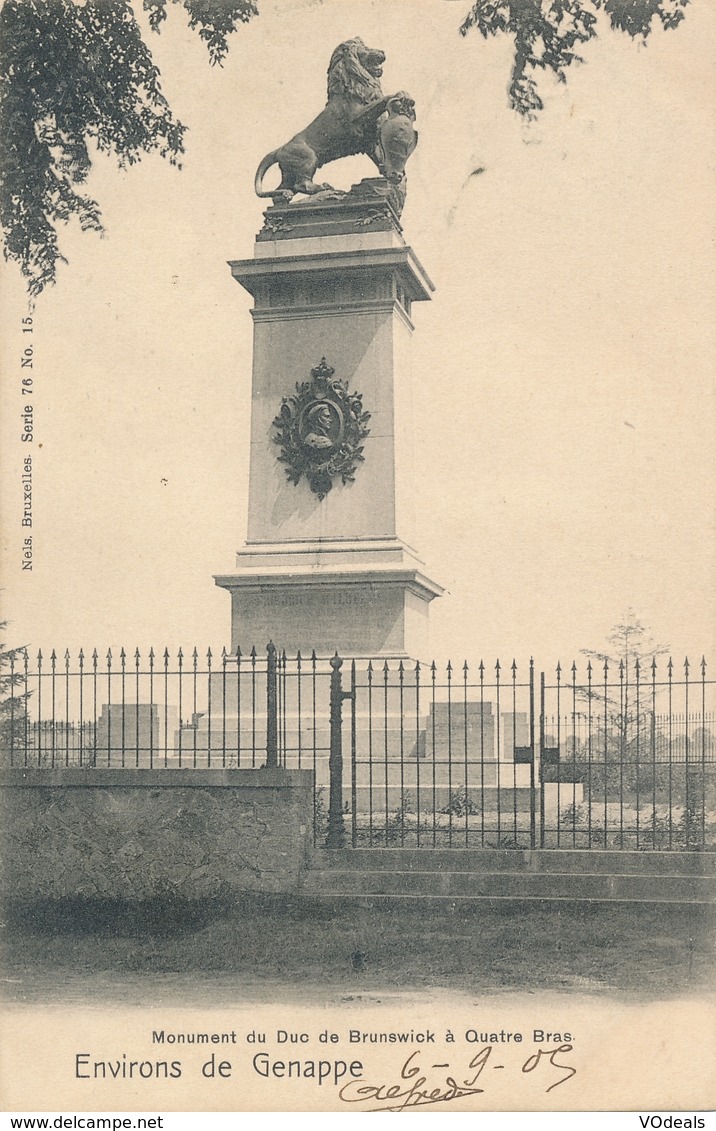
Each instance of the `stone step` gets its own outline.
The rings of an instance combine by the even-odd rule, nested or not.
[[[311,871],[306,875],[302,890],[304,895],[406,898],[479,899],[559,899],[563,900],[716,903],[716,888],[711,877],[660,876],[656,875],[607,875],[570,873],[486,872],[453,872],[341,871],[333,869],[324,871]]]
[[[388,871],[428,873],[432,872],[473,873],[518,872],[561,874],[568,873],[606,875],[701,876],[716,878],[716,853],[667,851],[607,851],[596,849],[464,849],[456,848],[436,849],[425,847],[419,849],[377,848],[330,850],[315,849],[312,858],[312,868],[321,871],[351,872],[356,871],[377,872]]]

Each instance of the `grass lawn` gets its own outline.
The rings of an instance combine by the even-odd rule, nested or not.
[[[282,897],[247,897],[231,906],[206,901],[182,905],[168,900],[142,905],[67,902],[22,908],[9,904],[4,917],[5,953],[3,964],[5,996],[11,1000],[42,1000],[43,987],[53,985],[55,997],[65,977],[118,984],[137,975],[222,977],[235,976],[242,985],[323,985],[334,990],[359,985],[370,991],[430,987],[470,992],[497,990],[577,990],[645,999],[712,989],[716,986],[716,909],[703,907],[569,903],[484,903],[428,910],[417,902],[359,907],[349,900],[320,902]]]

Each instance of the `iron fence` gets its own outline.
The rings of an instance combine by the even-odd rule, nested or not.
[[[542,791],[541,844],[548,847],[702,849],[716,847],[716,716],[710,706],[714,683],[706,679],[706,662],[702,659],[695,676],[687,658],[679,674],[671,658],[660,670],[655,659],[644,672],[642,663],[610,665],[606,660],[597,673],[589,663],[581,681],[574,663],[566,680],[559,665],[552,683],[541,677],[540,742]]]
[[[314,773],[314,842],[334,847],[529,848],[699,850],[716,848],[716,715],[705,660],[694,673],[687,660],[678,674],[672,660],[662,666],[612,665],[546,674],[529,665],[425,665],[388,660],[363,662],[287,655],[270,644],[263,651],[148,653],[39,654],[32,662],[26,650],[9,654],[0,732],[3,764],[24,767],[194,770],[200,768],[245,769],[269,766],[308,769]]]
[[[415,847],[516,847],[534,840],[537,817],[535,777],[534,664],[522,678],[514,661],[504,678],[499,661],[490,672],[481,662],[473,673],[466,662],[456,670],[450,662],[444,667],[384,663],[374,668],[370,662],[364,672],[351,667],[351,790],[350,837],[352,846]]]
[[[253,647],[248,653],[222,651],[217,661],[209,648],[201,658],[196,648],[188,656],[180,650],[172,660],[169,653],[109,652],[101,658],[95,650],[87,657],[81,650],[74,664],[68,652],[60,659],[54,651],[46,659],[40,651],[32,665],[26,652],[9,654],[11,695],[7,699],[5,747],[11,765],[57,768],[65,766],[141,769],[242,768],[287,765],[310,769],[321,751],[327,755],[327,705],[324,726],[320,705],[327,696],[331,667],[316,657],[286,659],[270,643],[262,655]]]

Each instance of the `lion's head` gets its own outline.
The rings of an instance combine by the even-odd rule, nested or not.
[[[382,74],[382,65],[385,61],[386,55],[380,50],[368,48],[359,37],[341,43],[334,51],[328,69],[328,99],[339,97],[347,97],[352,100],[367,104],[382,97],[382,91],[379,80]]]

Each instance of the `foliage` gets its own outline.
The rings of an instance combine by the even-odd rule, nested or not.
[[[559,823],[561,827],[571,829],[586,824],[588,820],[587,806],[572,804],[561,810],[559,818]]]
[[[4,255],[19,262],[33,296],[55,281],[58,261],[62,260],[56,226],[76,216],[83,230],[103,232],[99,204],[81,191],[91,168],[91,149],[115,154],[121,168],[139,161],[141,154],[156,151],[175,165],[183,149],[185,127],[176,119],[162,93],[159,74],[129,0],[6,0],[0,11],[0,220],[5,234]],[[206,43],[211,64],[221,63],[228,49],[226,36],[257,13],[253,0],[182,0],[192,27]],[[166,16],[167,0],[144,0],[151,27],[157,32]]]
[[[452,792],[446,805],[439,810],[440,813],[460,818],[473,815],[479,814],[481,810],[478,804],[472,799],[465,786]]]
[[[623,662],[626,672],[632,669],[637,660],[643,668],[646,663],[667,652],[668,645],[656,643],[635,614],[633,610],[629,609],[620,623],[614,624],[606,639],[607,649],[600,651],[583,648],[582,653],[592,659],[608,663],[613,669]]]
[[[23,750],[29,693],[24,690],[25,682],[25,648],[9,649],[0,643],[0,764],[11,764],[14,754]],[[0,632],[4,633],[8,625],[4,622],[0,624]]]
[[[387,818],[385,830],[385,838],[386,844],[402,843],[406,832],[406,825],[409,821],[409,817],[414,811],[412,799],[408,790],[401,793],[400,803]]]
[[[189,15],[189,28],[193,31],[199,29],[199,36],[206,45],[212,65],[222,64],[228,52],[227,37],[236,31],[238,23],[247,23],[259,12],[254,0],[171,0],[172,3],[181,3]],[[167,14],[167,0],[144,0],[143,7],[149,14],[149,21],[153,31],[158,31]]]
[[[644,848],[663,850],[698,851],[713,850],[716,845],[716,827],[713,822],[713,814],[704,811],[702,799],[697,795],[689,797],[688,802],[681,811],[677,819],[674,812],[670,820],[668,809],[663,811],[644,810],[641,814],[641,824],[639,838],[639,847]]]
[[[505,33],[513,37],[515,53],[509,88],[510,105],[520,114],[531,117],[544,107],[535,75],[539,70],[552,72],[559,82],[566,83],[566,70],[571,64],[585,61],[577,50],[597,35],[597,17],[601,10],[608,16],[612,29],[646,40],[658,21],[666,31],[677,27],[690,0],[476,0],[459,29],[463,36],[475,27],[485,39]]]
[[[614,625],[606,639],[606,648],[602,650],[583,649],[582,652],[598,665],[590,686],[577,689],[580,695],[591,700],[595,715],[598,748],[607,751],[607,755],[627,760],[646,750],[655,737],[652,733],[653,713],[645,708],[644,693],[648,691],[649,681],[656,670],[657,657],[668,652],[668,645],[656,643],[631,608],[620,622]]]
[[[316,845],[323,846],[328,835],[329,827],[329,816],[328,807],[326,799],[326,788],[323,785],[314,791],[314,841]]]

